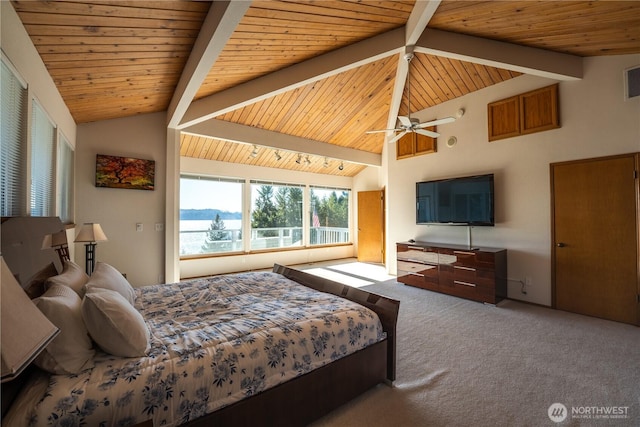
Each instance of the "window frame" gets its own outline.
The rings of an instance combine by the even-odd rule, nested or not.
[[[241,218],[239,247],[234,247],[235,237],[235,232],[232,236],[232,247],[227,251],[204,252],[192,253],[183,253],[182,248],[182,233],[187,232],[194,233],[203,231],[209,232],[205,230],[182,230],[180,226],[181,220],[178,220],[179,225],[178,229],[179,241],[179,258],[194,258],[203,257],[224,256],[236,254],[245,252],[244,232],[245,217],[244,212],[244,195],[246,184],[244,179],[225,177],[211,176],[200,174],[193,174],[181,173],[179,178],[182,186],[182,179],[187,179],[201,181],[236,183],[240,184],[241,208],[240,206]],[[179,205],[179,211],[183,208]],[[179,193],[182,195],[182,191]]]

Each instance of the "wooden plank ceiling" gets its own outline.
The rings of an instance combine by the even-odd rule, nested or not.
[[[11,1],[77,123],[82,123],[167,110],[211,3],[198,1],[73,1]],[[201,84],[194,99],[202,99],[319,56],[407,25],[415,0],[393,1],[321,0],[291,1],[253,1]],[[557,1],[441,1],[426,27],[579,56],[611,55],[640,53],[640,2],[620,1],[593,2]],[[387,128],[400,54],[393,54],[360,66],[268,97],[214,117],[218,120],[371,153],[382,153],[384,134],[365,134],[366,130]],[[410,64],[411,112],[421,110],[518,76],[519,72],[419,52]],[[314,152],[301,145],[298,151],[272,149],[268,140],[257,146],[183,133],[180,155],[215,160],[354,177],[364,165],[307,153]],[[399,108],[400,115],[408,114],[406,92]]]

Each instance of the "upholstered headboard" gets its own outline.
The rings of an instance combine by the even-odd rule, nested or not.
[[[26,287],[30,280],[53,263],[57,271],[61,271],[62,267],[59,257],[53,249],[41,249],[44,236],[64,229],[64,226],[58,217],[12,217],[3,218],[0,227],[1,253],[7,265],[22,286]]]

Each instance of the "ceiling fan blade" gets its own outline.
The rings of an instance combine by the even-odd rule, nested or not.
[[[403,126],[407,127],[411,127],[412,125],[410,118],[406,116],[398,116],[398,119]]]
[[[389,139],[388,143],[393,143],[400,139],[401,138],[409,132],[407,131],[405,131],[398,134],[390,140]]]
[[[446,117],[444,118],[435,120],[422,123],[419,124],[414,127],[418,128],[421,128],[433,126],[437,125],[450,123],[455,121],[455,117]]]
[[[433,138],[436,138],[440,136],[440,134],[439,133],[423,129],[416,129],[413,131],[419,134]]]
[[[364,132],[367,134],[380,133],[384,132],[397,131],[404,130],[402,129],[382,129],[380,130],[371,130]]]

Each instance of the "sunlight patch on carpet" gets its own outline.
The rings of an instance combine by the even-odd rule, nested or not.
[[[312,268],[310,269],[305,269],[304,271],[311,274],[318,276],[341,283],[346,284],[353,287],[360,287],[370,285],[375,282],[344,274],[324,268]]]

